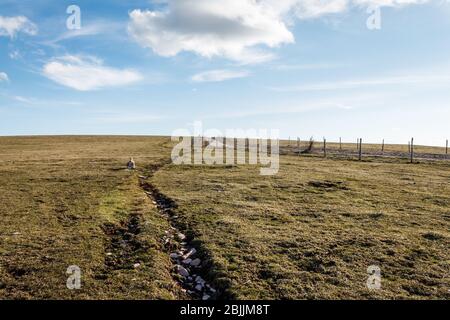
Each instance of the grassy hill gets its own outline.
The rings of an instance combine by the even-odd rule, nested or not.
[[[295,143],[283,143],[279,175],[267,177],[259,176],[259,167],[247,165],[221,166],[176,166],[169,163],[172,142],[166,137],[12,137],[0,139],[0,299],[177,299],[190,297],[180,285],[163,239],[172,225],[142,188],[142,176],[164,196],[173,201],[177,227],[199,251],[206,280],[218,289],[219,297],[244,299],[335,299],[352,298],[425,299],[449,298],[450,276],[450,162],[441,158],[434,160],[423,159],[411,165],[406,158],[365,156],[363,161],[356,161],[353,155],[345,157],[331,153],[324,159],[318,149],[315,154],[302,156],[295,155]],[[372,265],[380,266],[383,284],[379,291],[366,288],[367,268]],[[68,290],[66,269],[75,264],[82,270],[82,290]],[[132,172],[123,169],[130,156],[136,160],[139,170]],[[403,153],[406,146],[388,146],[387,151]],[[422,148],[427,153],[443,153],[440,148]],[[345,145],[350,151],[356,146]]]

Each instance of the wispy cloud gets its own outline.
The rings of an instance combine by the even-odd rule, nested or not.
[[[207,119],[217,119],[242,118],[260,116],[266,116],[286,114],[297,114],[320,110],[342,110],[343,112],[358,108],[376,105],[391,97],[390,95],[377,92],[372,93],[350,94],[349,95],[324,98],[307,99],[303,99],[291,104],[280,104],[276,106],[271,105],[254,107],[243,106],[237,111],[227,111],[226,113],[216,112],[204,115],[198,118]]]
[[[346,66],[347,65],[340,64],[322,63],[318,63],[316,64],[277,64],[272,67],[274,70],[283,71],[293,71],[312,70],[323,70],[339,68]]]
[[[0,36],[8,36],[11,38],[13,38],[20,32],[30,35],[36,35],[38,31],[38,27],[25,16],[16,16],[10,17],[0,16]]]
[[[76,101],[65,100],[63,101],[59,100],[39,99],[41,98],[30,97],[19,95],[12,95],[7,93],[1,92],[0,91],[0,96],[2,96],[8,99],[13,101],[18,102],[21,104],[37,106],[44,107],[49,107],[72,106],[79,106],[83,105],[83,103]]]
[[[195,82],[220,82],[233,79],[247,77],[251,74],[247,71],[243,70],[229,70],[223,69],[221,70],[212,70],[200,73],[197,74],[191,77],[191,80]]]
[[[0,72],[0,82],[9,82],[9,78],[7,74],[4,72]]]
[[[19,102],[24,103],[31,104],[33,103],[32,99],[27,98],[22,96],[14,96],[13,99]]]
[[[65,55],[67,56],[58,57],[44,65],[43,74],[50,79],[64,86],[80,91],[89,91],[113,87],[123,86],[138,82],[144,78],[139,72],[129,69],[121,69],[105,66],[101,60],[95,57],[89,56],[83,56]]]
[[[152,115],[138,114],[134,115],[124,114],[108,114],[110,115],[106,115],[92,119],[97,123],[112,124],[124,124],[143,123],[147,123],[156,121],[162,119],[162,117],[160,116]]]
[[[323,82],[312,84],[305,84],[289,86],[271,87],[271,90],[279,92],[296,92],[319,91],[324,91],[343,90],[354,89],[363,87],[386,86],[405,85],[424,84],[450,84],[450,76],[444,75],[410,75],[408,76],[398,76],[379,78],[356,80],[350,80],[331,82]]]
[[[103,35],[117,34],[121,30],[125,30],[126,26],[122,23],[118,22],[100,21],[95,21],[87,25],[83,25],[81,29],[73,30],[68,30],[64,32],[55,38],[42,43],[51,46],[56,46],[60,42],[73,39],[75,38],[84,37]]]
[[[16,60],[20,58],[21,56],[20,52],[18,50],[14,50],[9,53],[9,57],[13,60]]]

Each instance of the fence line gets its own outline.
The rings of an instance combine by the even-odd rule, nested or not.
[[[414,138],[410,138],[412,139],[408,143],[408,157],[411,163],[414,163],[415,151]],[[363,151],[362,153],[363,138],[357,138],[357,142],[356,147],[357,148],[358,160],[362,161]],[[325,136],[323,139],[323,153],[324,157],[327,157],[328,150],[327,147],[327,140]],[[381,152],[383,156],[386,150],[386,146],[385,139],[382,139],[381,146]],[[302,154],[300,148],[301,146],[301,139],[297,136],[297,141],[298,155]],[[342,137],[339,137],[339,151],[342,151]],[[446,139],[445,150],[445,154],[448,155],[448,139]],[[288,145],[290,147],[290,139]]]

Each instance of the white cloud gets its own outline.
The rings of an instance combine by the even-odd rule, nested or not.
[[[9,82],[9,78],[7,74],[3,72],[0,72],[0,82],[6,81],[4,82]]]
[[[133,10],[130,14],[130,20],[128,30],[132,38],[142,46],[153,50],[156,54],[166,57],[172,57],[183,51],[192,52],[204,57],[222,57],[243,63],[258,63],[268,61],[274,57],[268,49],[295,42],[294,36],[289,28],[292,24],[293,17],[304,19],[317,18],[327,14],[337,14],[345,11],[352,7],[362,7],[371,5],[386,6],[398,6],[428,2],[428,0],[226,0],[159,0],[159,4],[165,4],[164,9],[157,11],[143,10]]]
[[[212,71],[208,71],[196,74],[197,75],[192,76],[192,81],[197,82],[219,82],[237,78],[241,78],[249,76],[250,73],[247,71],[222,70],[221,70],[210,70]]]
[[[278,14],[262,2],[251,0],[169,0],[167,9],[163,11],[147,11],[135,10],[130,13],[129,33],[141,46],[150,48],[159,55],[169,57],[174,56],[183,51],[190,51],[205,57],[221,56],[226,58],[244,63],[253,63],[267,61],[274,55],[256,46],[263,45],[273,48],[285,43],[294,43],[294,37]]]
[[[85,91],[96,90],[104,88],[128,85],[136,82],[142,80],[142,75],[134,70],[124,69],[120,69],[104,66],[102,61],[94,57],[88,56],[78,56],[69,55],[56,58],[44,65],[43,74],[50,79],[62,85],[81,91]]]
[[[31,35],[36,35],[38,30],[37,26],[26,17],[22,16],[8,17],[0,16],[0,36],[8,36],[13,39],[17,33],[22,32]]]

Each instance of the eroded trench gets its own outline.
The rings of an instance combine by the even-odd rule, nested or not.
[[[162,193],[151,183],[151,179],[155,173],[168,163],[161,163],[163,164],[153,165],[146,169],[145,176],[140,174],[139,179],[140,186],[144,191],[151,202],[157,207],[158,211],[169,223],[169,228],[161,240],[162,246],[169,256],[173,266],[172,271],[173,278],[181,287],[183,291],[192,299],[211,300],[218,299],[219,293],[205,278],[209,273],[209,267],[205,257],[201,254],[200,250],[193,245],[195,239],[186,235],[186,231],[182,229],[181,225],[178,221],[178,216],[176,212],[177,204],[171,199]]]

